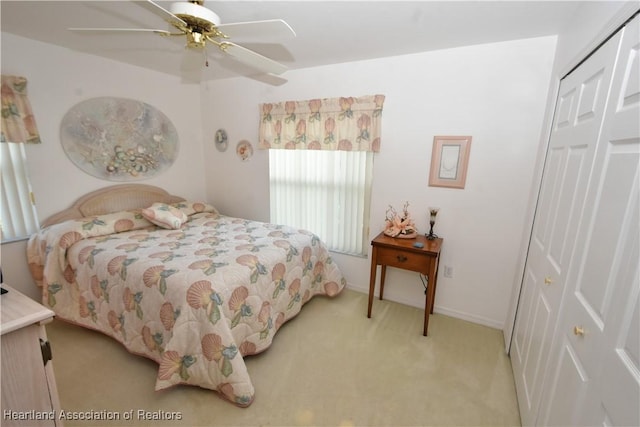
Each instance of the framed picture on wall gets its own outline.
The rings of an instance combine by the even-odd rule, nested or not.
[[[466,177],[470,148],[472,136],[434,136],[429,181],[429,186],[444,187],[463,189],[465,187]]]

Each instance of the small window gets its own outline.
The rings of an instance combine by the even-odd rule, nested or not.
[[[1,162],[0,166],[2,191],[2,202],[0,223],[2,243],[14,240],[25,239],[38,230],[39,226],[35,204],[28,173],[24,143],[0,143]]]
[[[374,152],[356,151],[284,150],[269,149],[270,176],[271,221],[308,230],[319,236],[327,245],[328,249],[337,252],[361,256],[366,256],[367,252],[373,160]]]

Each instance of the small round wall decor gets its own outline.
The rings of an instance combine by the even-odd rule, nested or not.
[[[215,145],[217,149],[221,152],[222,152],[226,151],[228,144],[228,137],[226,131],[223,129],[218,129],[215,134]]]
[[[147,179],[163,172],[172,165],[178,155],[178,135],[171,121],[160,111],[154,107],[141,101],[131,99],[111,97],[99,97],[82,101],[71,108],[61,120],[61,141],[64,151],[72,162],[83,171],[95,177],[113,181],[131,181]]]
[[[241,160],[243,161],[247,161],[253,154],[253,150],[252,146],[250,142],[245,140],[241,140],[237,145],[236,149],[236,153]]]

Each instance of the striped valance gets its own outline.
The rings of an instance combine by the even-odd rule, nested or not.
[[[259,148],[267,149],[274,148],[354,151],[369,151],[378,152],[380,148],[381,118],[385,96],[380,94],[360,97],[346,97],[260,104]]]

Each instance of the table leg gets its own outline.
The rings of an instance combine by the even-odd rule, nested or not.
[[[380,292],[379,299],[382,300],[383,298],[384,286],[386,274],[386,265],[382,265],[381,268],[381,273],[380,288]]]
[[[434,278],[435,266],[435,261],[431,260],[430,259],[427,278],[427,290],[425,300],[424,320],[424,324],[423,335],[427,336],[428,332],[428,328],[429,316],[431,313],[434,295],[435,293],[435,282]]]
[[[430,306],[429,308],[430,314],[433,314],[435,295],[437,287],[437,282],[439,266],[439,257],[434,261],[432,261],[432,269],[433,271],[431,275],[433,278],[431,281],[433,282],[433,286],[431,287],[430,294],[431,294],[430,299]]]
[[[377,265],[377,248],[374,246],[373,248],[371,262],[370,283],[368,301],[368,310],[367,317],[371,319],[372,306],[375,286]]]
[[[429,317],[430,313],[429,312],[429,293],[427,292],[425,304],[424,321],[423,336],[427,336]]]

